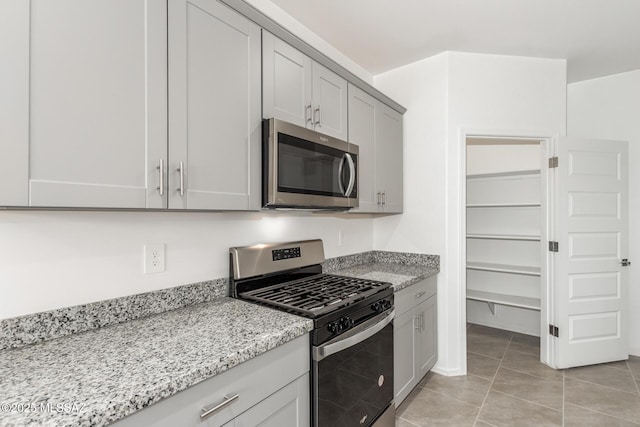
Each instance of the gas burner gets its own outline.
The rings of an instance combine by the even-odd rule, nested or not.
[[[280,308],[304,316],[314,318],[351,304],[375,294],[389,287],[389,283],[380,282],[363,279],[325,274],[319,274],[306,278],[266,287],[255,290],[243,292],[239,295],[241,298]]]

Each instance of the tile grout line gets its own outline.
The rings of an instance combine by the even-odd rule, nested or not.
[[[490,393],[496,378],[501,367],[506,354],[508,351],[510,346],[513,339],[513,333],[511,333],[508,344],[504,351],[497,368],[495,373],[488,388],[477,415],[474,423],[474,427],[480,420],[480,416],[483,408]]]
[[[628,361],[625,362],[629,370],[630,375],[632,379],[635,384],[639,394],[640,394],[640,378],[636,378],[634,374],[634,372],[631,368]]]
[[[570,403],[571,405],[590,412],[594,412],[594,413],[618,420],[635,425],[640,425],[640,423],[638,423],[634,421],[630,421],[627,419],[622,418],[612,414],[596,410],[592,408],[582,406],[574,403]]]
[[[607,388],[607,389],[623,393],[630,394],[634,396],[638,396],[640,393],[632,391],[626,391],[615,387],[609,386],[594,382],[569,376],[566,377],[569,379],[575,381],[580,381],[591,385],[595,385],[601,387]],[[634,380],[634,378],[632,375],[632,380],[637,389],[638,387]]]

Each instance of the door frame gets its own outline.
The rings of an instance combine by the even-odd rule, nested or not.
[[[460,151],[459,168],[459,193],[458,205],[460,209],[458,228],[460,232],[458,244],[459,268],[457,273],[459,278],[460,312],[459,348],[461,353],[458,357],[462,364],[460,368],[463,375],[467,375],[466,293],[467,289],[466,276],[466,262],[467,258],[466,243],[466,224],[467,220],[466,199],[467,194],[466,181],[467,154],[466,149],[468,137],[507,139],[538,140],[541,146],[540,172],[541,183],[541,281],[543,285],[541,289],[540,333],[540,358],[541,362],[553,367],[553,342],[546,333],[547,325],[553,323],[553,285],[552,264],[553,260],[544,243],[550,240],[554,235],[554,228],[552,210],[555,183],[553,176],[549,171],[547,159],[554,156],[558,134],[549,132],[536,132],[517,130],[501,130],[463,128],[459,129],[459,147]]]

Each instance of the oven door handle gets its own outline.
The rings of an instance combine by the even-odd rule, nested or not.
[[[343,335],[327,343],[317,347],[313,347],[312,356],[314,361],[319,361],[331,355],[346,349],[364,341],[377,333],[391,323],[394,317],[395,311],[391,310],[375,317],[360,325]]]

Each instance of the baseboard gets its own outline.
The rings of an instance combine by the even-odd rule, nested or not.
[[[445,376],[461,376],[466,375],[466,372],[462,372],[461,370],[456,368],[446,369],[436,364],[432,369],[431,371],[438,374]]]
[[[635,356],[640,357],[640,347],[630,347],[628,351],[629,351],[629,354]]]
[[[512,324],[508,325],[503,322],[494,322],[487,320],[482,320],[474,319],[473,321],[468,323],[476,324],[493,328],[500,329],[523,334],[535,336],[539,336],[539,330],[529,329],[520,325],[516,325]]]

